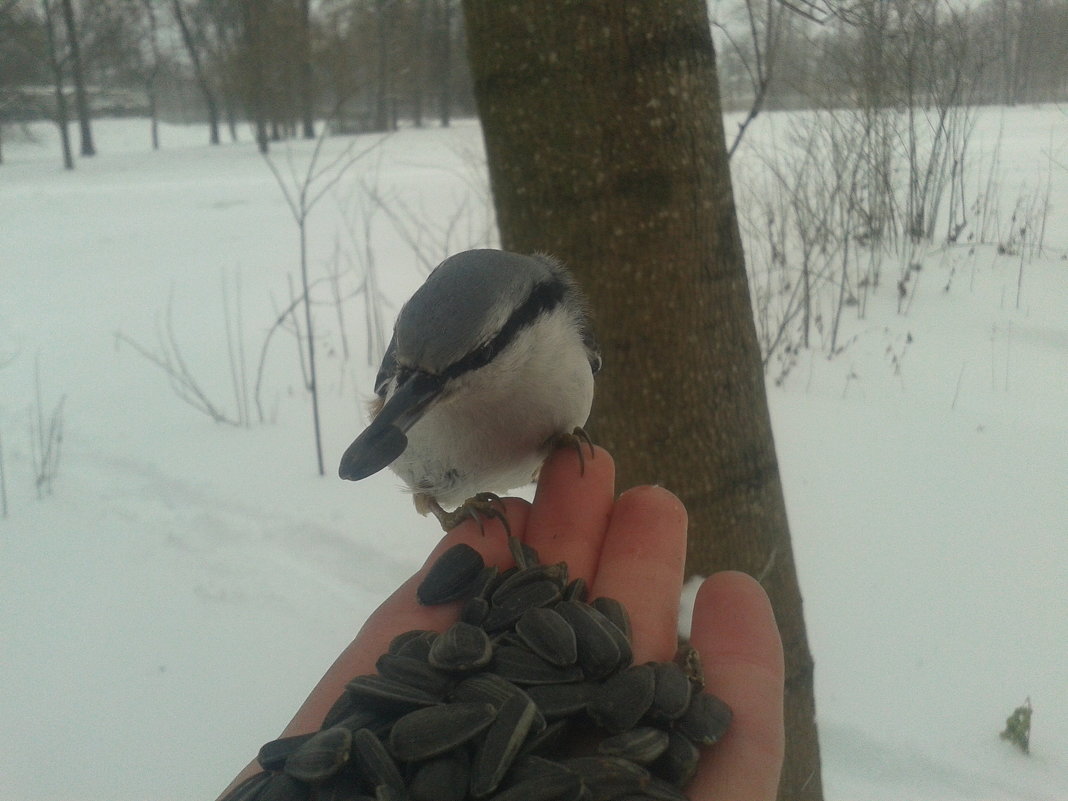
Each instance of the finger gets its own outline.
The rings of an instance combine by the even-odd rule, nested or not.
[[[670,659],[677,647],[678,603],[683,577],[686,546],[687,514],[683,505],[676,496],[661,487],[645,486],[626,491],[615,503],[601,550],[597,571],[591,586],[591,597],[606,596],[620,601],[630,613],[632,627],[635,662]]]
[[[341,694],[346,683],[356,676],[374,672],[377,658],[387,650],[390,642],[397,634],[414,629],[442,631],[457,620],[460,601],[426,607],[418,602],[416,590],[430,568],[445,550],[463,542],[480,552],[487,564],[508,568],[512,563],[503,526],[499,520],[484,520],[485,534],[478,520],[467,520],[442,537],[418,572],[406,581],[376,610],[369,616],[357,636],[327,671],[286,729],[286,735],[317,729],[326,713]],[[509,524],[513,532],[523,533],[530,506],[525,500],[507,497],[504,501]]]
[[[776,796],[783,755],[783,651],[772,608],[765,592],[755,579],[737,571],[714,574],[704,582],[696,598],[691,641],[700,654],[704,668],[707,690],[721,698],[732,707],[733,717],[727,733],[702,760],[697,776],[688,789],[690,797],[696,799],[730,799],[734,801],[768,801]]]
[[[596,446],[594,456],[590,455],[588,449],[583,452],[581,460],[577,451],[569,448],[560,448],[554,451],[541,469],[537,490],[527,523],[524,541],[536,549],[543,563],[563,561],[567,563],[571,577],[590,577],[597,563],[605,531],[611,512],[614,495],[615,467],[611,454]]]

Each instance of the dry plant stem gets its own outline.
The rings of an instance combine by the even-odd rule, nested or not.
[[[151,350],[121,332],[115,332],[116,341],[126,343],[147,360],[159,367],[167,376],[170,382],[172,389],[179,398],[194,408],[210,417],[216,422],[237,426],[241,424],[239,420],[232,418],[214,404],[193,375],[183,356],[175,335],[173,324],[173,291],[168,298],[164,321],[157,333],[160,349],[159,354]]]
[[[48,419],[48,424],[46,428],[41,388],[39,357],[35,361],[35,394],[34,419],[31,419],[31,456],[33,463],[36,494],[39,500],[52,494],[54,482],[57,475],[62,441],[63,411],[65,396],[61,396]]]
[[[318,475],[325,475],[321,430],[316,362],[316,342],[310,295],[311,284],[308,261],[307,223],[313,209],[327,192],[334,188],[348,170],[364,156],[379,146],[386,138],[381,136],[362,149],[356,149],[361,139],[355,138],[345,149],[326,164],[319,164],[328,126],[323,126],[314,148],[306,170],[300,175],[293,160],[292,150],[287,152],[288,179],[282,173],[269,154],[263,154],[266,163],[274,176],[291,212],[299,233],[299,257],[306,338],[306,356],[305,385],[311,395],[313,424]]]

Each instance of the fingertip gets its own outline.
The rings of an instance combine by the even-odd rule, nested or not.
[[[708,691],[723,699],[733,709],[733,718],[727,732],[702,760],[697,776],[689,787],[692,797],[720,797],[748,801],[775,797],[784,751],[783,699],[784,695],[783,649],[770,602],[760,583],[744,573],[729,571],[712,575],[703,582],[696,597],[691,642],[700,655]]]
[[[700,651],[705,639],[714,640],[707,649],[715,659],[742,659],[765,665],[779,672],[783,672],[783,649],[770,599],[763,587],[754,577],[739,571],[722,571],[705,578],[698,591],[694,606],[694,630],[691,635]]]
[[[674,493],[659,485],[640,485],[629,489],[622,493],[617,501],[617,508],[628,513],[637,513],[643,515],[656,515],[661,522],[669,524],[675,529],[685,532],[688,524],[688,514],[683,503]]]
[[[575,448],[567,447],[557,447],[550,454],[541,468],[538,480],[539,491],[544,486],[551,487],[559,481],[573,482],[578,481],[599,486],[614,486],[615,476],[615,465],[613,457],[607,450],[596,445],[588,446],[580,441]]]

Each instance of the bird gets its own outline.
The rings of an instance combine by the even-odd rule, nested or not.
[[[468,518],[497,517],[507,526],[498,495],[533,481],[552,449],[569,443],[581,452],[583,442],[593,448],[584,430],[592,406],[595,376],[603,361],[592,331],[588,303],[571,273],[557,260],[545,254],[526,255],[497,249],[473,249],[452,255],[439,264],[401,308],[376,378],[370,422],[345,451],[338,466],[341,479],[360,480],[389,467],[412,492],[417,512],[434,514],[446,532]]]

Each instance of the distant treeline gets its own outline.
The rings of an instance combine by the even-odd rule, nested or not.
[[[447,124],[453,116],[474,113],[459,0],[9,0],[0,3],[0,122],[85,114],[143,114],[166,120],[210,122],[213,142],[226,127],[236,137],[239,123],[251,123],[263,148],[271,139],[314,135],[314,120],[325,119],[337,131],[389,130],[400,124]],[[858,104],[884,106],[927,103],[951,90],[957,102],[1012,104],[1068,100],[1068,0],[982,0],[969,4],[951,0],[792,0],[710,0],[725,109],[822,107]]]

